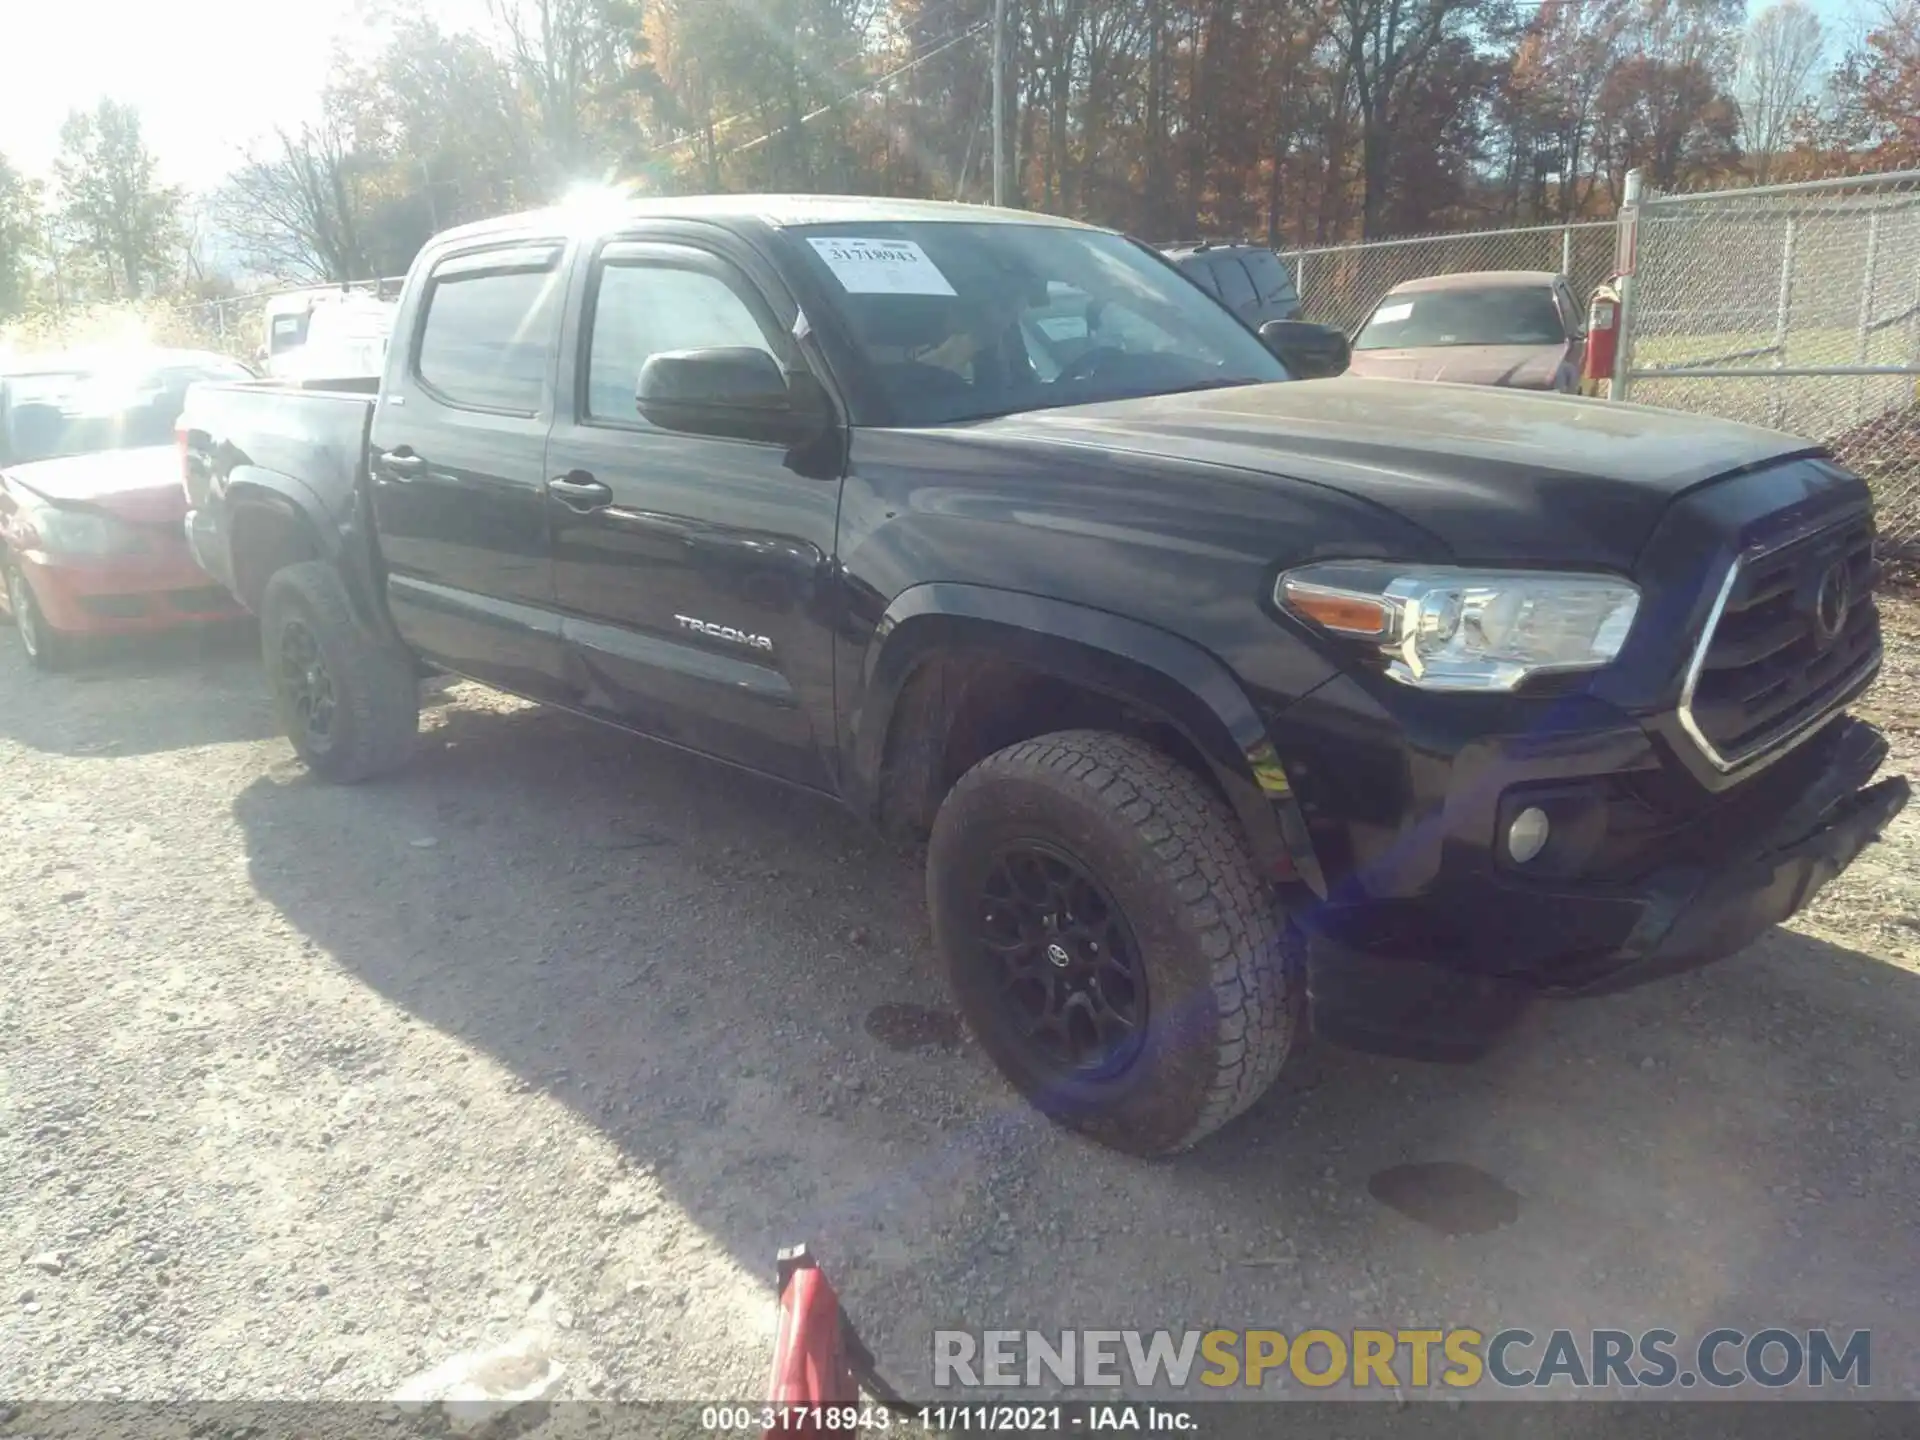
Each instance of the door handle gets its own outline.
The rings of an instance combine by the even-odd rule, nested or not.
[[[572,509],[583,512],[606,507],[612,503],[612,492],[608,486],[595,480],[587,472],[575,471],[566,476],[550,479],[547,486],[549,493]]]
[[[404,482],[425,474],[427,467],[425,458],[414,453],[395,450],[379,453],[375,459],[376,467],[392,480]]]

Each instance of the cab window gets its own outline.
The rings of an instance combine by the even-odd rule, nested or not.
[[[592,419],[640,423],[635,402],[640,370],[652,355],[666,351],[746,346],[775,354],[746,300],[725,281],[706,270],[672,264],[620,262],[607,264],[601,273],[594,307],[588,351],[587,412]]]

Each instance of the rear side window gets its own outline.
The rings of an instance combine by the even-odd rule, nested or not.
[[[1219,257],[1212,263],[1220,298],[1236,310],[1252,308],[1256,302],[1256,293],[1251,280],[1239,261],[1230,257]]]
[[[1179,262],[1182,271],[1209,294],[1219,297],[1219,288],[1206,261],[1196,257],[1189,257]]]
[[[415,367],[420,381],[442,399],[454,405],[532,415],[540,411],[554,341],[560,289],[558,269],[459,273],[433,281]]]
[[[1265,250],[1250,250],[1242,258],[1262,302],[1268,304],[1291,302],[1297,298],[1291,275],[1275,254]]]
[[[310,316],[308,311],[275,316],[272,321],[269,347],[270,353],[278,354],[305,342]]]

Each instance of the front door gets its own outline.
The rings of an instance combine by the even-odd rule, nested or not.
[[[562,652],[554,600],[544,457],[553,410],[551,395],[564,294],[564,246],[555,242],[454,254],[436,262],[405,333],[416,338],[403,362],[391,365],[372,424],[370,468],[379,545],[386,564],[389,607],[400,632],[420,653],[449,669],[536,699],[564,699]]]
[[[648,426],[634,401],[641,365],[655,352],[748,345],[769,351],[790,375],[806,365],[791,335],[794,312],[777,279],[750,254],[683,240],[627,238],[603,246],[583,279],[581,337],[562,373],[568,398],[549,444],[547,460],[556,588],[576,705],[671,742],[815,788],[831,789],[832,775],[821,741],[833,735],[830,607],[839,475],[799,464],[783,445],[672,433]]]

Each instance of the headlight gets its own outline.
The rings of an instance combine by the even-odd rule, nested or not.
[[[1508,691],[1536,674],[1594,669],[1613,661],[1624,644],[1637,610],[1640,592],[1629,582],[1612,576],[1531,571],[1483,571],[1356,561],[1314,564],[1284,573],[1276,584],[1275,601],[1284,609],[1335,635],[1373,642],[1388,659],[1387,673],[1398,681],[1427,690]]]
[[[135,552],[143,548],[142,537],[134,528],[99,513],[42,505],[25,510],[26,518],[45,549],[56,554],[79,557],[90,557]]]

